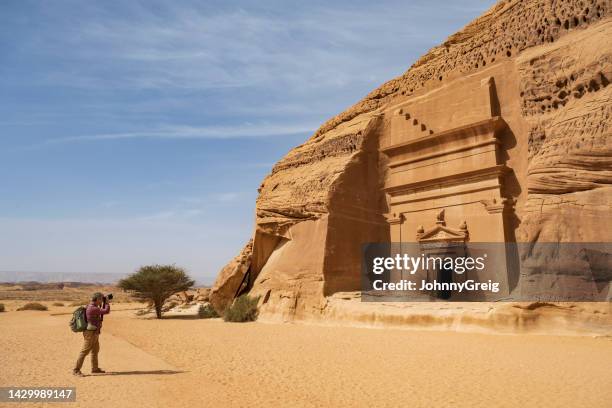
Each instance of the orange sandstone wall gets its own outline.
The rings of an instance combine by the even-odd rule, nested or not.
[[[211,293],[211,302],[220,312],[232,301],[234,294],[245,291],[261,297],[261,315],[273,319],[290,319],[321,314],[327,305],[326,297],[334,293],[359,289],[360,249],[363,242],[386,242],[393,238],[385,218],[390,208],[383,187],[390,174],[387,157],[380,150],[397,138],[392,123],[395,106],[423,100],[424,132],[442,130],[456,125],[471,112],[477,116],[483,106],[467,103],[462,83],[470,90],[488,78],[493,78],[492,114],[500,116],[506,124],[499,135],[501,160],[511,171],[504,176],[502,196],[512,200],[513,207],[501,240],[526,242],[567,241],[611,241],[612,165],[612,145],[610,131],[612,63],[612,31],[611,6],[608,0],[570,1],[534,0],[500,2],[474,21],[420,58],[405,74],[384,84],[349,109],[328,121],[305,143],[295,148],[277,163],[259,187],[253,240],[220,274]],[[449,223],[458,225],[461,215],[451,213]],[[409,221],[405,231],[416,230],[418,221]]]

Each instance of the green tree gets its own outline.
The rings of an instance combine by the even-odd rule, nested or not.
[[[162,314],[162,307],[166,300],[175,293],[187,290],[194,285],[195,281],[190,278],[183,269],[174,265],[150,265],[142,267],[135,273],[119,281],[118,286],[123,289],[130,292],[137,298],[143,300],[150,301],[154,306],[157,318],[161,318]]]

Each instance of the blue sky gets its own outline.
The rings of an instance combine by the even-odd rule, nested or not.
[[[0,270],[128,273],[147,263],[177,263],[202,282],[211,282],[221,266],[237,253],[252,233],[257,187],[274,163],[294,146],[303,142],[323,121],[348,107],[380,84],[404,72],[421,55],[491,6],[494,1],[236,1],[45,1],[3,0],[0,4]]]

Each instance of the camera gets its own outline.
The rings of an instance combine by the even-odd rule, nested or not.
[[[104,297],[103,299],[105,303],[108,300],[112,300],[113,298],[113,294],[111,293],[105,296]]]

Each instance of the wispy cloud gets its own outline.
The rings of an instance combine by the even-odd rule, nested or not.
[[[109,200],[101,203],[100,202],[100,207],[102,208],[106,208],[106,209],[115,207],[119,205],[120,203],[119,201],[113,200]]]
[[[178,200],[182,203],[194,205],[198,204],[201,205],[212,202],[225,203],[234,202],[241,199],[245,198],[249,193],[241,191],[232,191],[228,192],[222,192],[212,193],[201,196],[194,196],[182,197]]]
[[[340,5],[311,3],[291,10],[285,7],[282,14],[273,4],[255,6],[247,3],[241,6],[226,4],[213,6],[187,2],[151,4],[139,3],[125,9],[122,14],[110,13],[109,7],[102,4],[89,5],[85,18],[74,19],[69,27],[59,26],[31,39],[31,46],[35,51],[65,56],[78,64],[62,65],[62,69],[47,72],[43,80],[75,87],[166,89],[170,88],[193,89],[264,86],[271,83],[281,83],[290,90],[342,85],[358,81],[382,81],[406,68],[410,61],[377,57],[388,56],[388,50],[405,49],[408,43],[432,46],[431,27],[437,22],[421,19],[431,11],[418,4],[390,0],[384,7],[374,3],[351,4],[351,8]],[[460,6],[453,11],[465,13]],[[53,10],[48,10],[49,15],[57,17]],[[400,27],[389,31],[388,26]],[[448,11],[453,5],[446,4]]]
[[[171,139],[175,140],[198,139],[225,139],[248,138],[256,138],[303,134],[308,134],[316,130],[316,125],[312,124],[295,125],[273,124],[245,124],[233,126],[164,126],[142,131],[110,133],[61,137],[48,139],[36,144],[20,147],[24,149],[39,148],[50,145],[71,143],[136,139]]]
[[[191,218],[201,215],[203,213],[203,209],[191,208],[189,209],[177,209],[161,211],[151,214],[140,216],[135,218],[135,220],[140,221],[173,221],[177,222],[184,221]]]
[[[137,220],[148,221],[169,221],[182,222],[187,221],[196,217],[203,216],[207,214],[217,213],[218,209],[211,210],[211,208],[216,207],[220,204],[228,204],[238,202],[251,194],[243,191],[226,191],[224,192],[218,192],[210,193],[199,196],[189,196],[179,197],[177,202],[165,209],[136,217]]]
[[[243,196],[243,194],[239,192],[225,192],[223,193],[217,193],[212,195],[213,199],[214,199],[219,202],[224,202],[226,203],[235,201],[239,199]]]
[[[457,4],[436,0],[386,0],[383,5],[371,2],[312,2],[290,5],[268,2],[165,1],[129,2],[81,2],[74,0],[40,4],[27,20],[18,13],[0,15],[0,22],[15,38],[15,43],[2,58],[13,63],[3,67],[0,84],[15,88],[47,89],[58,95],[75,93],[81,96],[73,101],[67,95],[60,104],[28,102],[26,110],[12,120],[47,120],[58,124],[80,122],[85,129],[104,129],[108,123],[118,124],[118,132],[62,134],[42,144],[100,140],[147,138],[231,138],[304,133],[315,129],[323,121],[388,79],[403,72],[418,56],[458,28],[457,21],[469,21],[476,9],[485,9],[494,0],[467,0]],[[274,120],[276,125],[197,126],[218,122]],[[169,123],[165,128],[142,128],[141,123]],[[442,5],[446,13],[431,12]],[[28,66],[25,71],[19,61]]]

